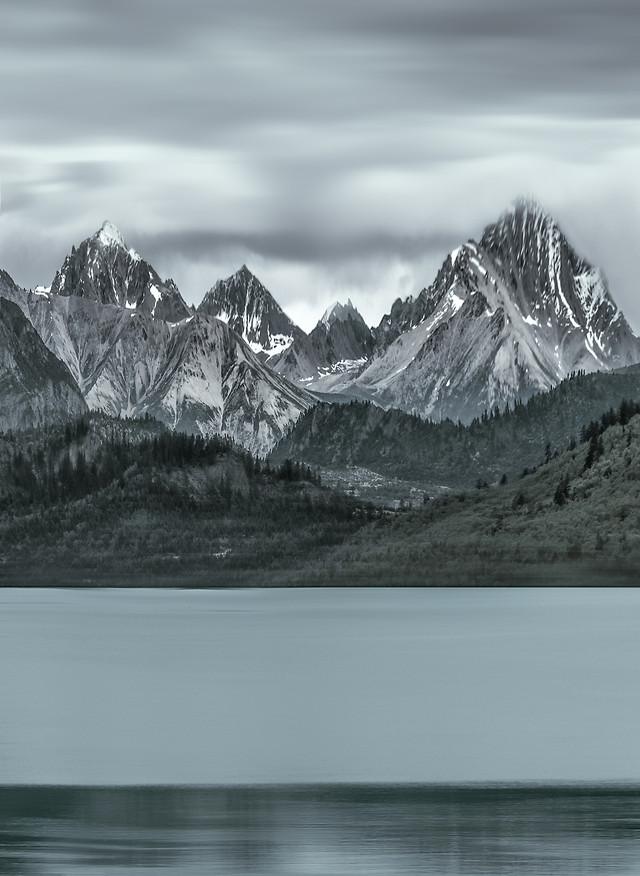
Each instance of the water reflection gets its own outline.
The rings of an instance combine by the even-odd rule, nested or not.
[[[482,874],[632,874],[640,870],[640,787],[561,787],[308,786],[292,788],[40,788],[6,787],[0,789],[0,872],[7,874],[125,875],[150,867],[168,874],[316,874],[430,874],[478,876]]]

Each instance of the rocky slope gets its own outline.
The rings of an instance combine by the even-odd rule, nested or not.
[[[17,305],[0,296],[0,430],[21,429],[60,423],[84,413],[87,407],[77,386],[67,368],[54,354],[49,351]],[[11,284],[16,288],[8,275],[4,274],[0,278],[0,290]]]

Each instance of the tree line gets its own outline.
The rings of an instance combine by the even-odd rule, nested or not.
[[[47,505],[82,497],[116,482],[124,488],[126,473],[130,471],[143,472],[158,469],[165,471],[194,467],[214,466],[224,457],[232,457],[241,464],[249,480],[296,482],[305,481],[320,487],[320,476],[308,466],[287,458],[278,467],[262,461],[223,436],[206,437],[162,429],[156,435],[129,436],[126,431],[112,427],[106,437],[92,443],[90,418],[83,417],[66,425],[64,430],[23,446],[24,436],[10,434],[4,437],[9,449],[4,462],[4,504],[40,502]],[[148,424],[153,419],[148,417],[143,422]]]

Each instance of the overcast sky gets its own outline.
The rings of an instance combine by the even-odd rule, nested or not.
[[[605,270],[614,297],[640,332],[637,255],[640,238],[640,5],[637,0],[327,0],[108,0],[0,0],[0,265],[21,285],[49,284],[71,245],[95,232],[107,217],[163,277],[173,276],[188,302],[196,304],[215,281],[247,263],[296,321],[309,330],[330,302],[350,297],[370,323],[376,323],[397,296],[414,293],[430,283],[447,252],[497,218],[519,193],[533,196],[554,215],[578,251]]]

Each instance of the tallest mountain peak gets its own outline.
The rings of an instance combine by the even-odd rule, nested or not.
[[[103,245],[107,246],[116,245],[125,249],[126,249],[126,245],[123,236],[117,227],[108,220],[105,220],[100,229],[95,236]]]
[[[521,224],[532,223],[547,226],[557,226],[555,219],[547,210],[545,210],[537,200],[531,196],[519,196],[512,204],[509,210],[503,215],[502,219],[514,219]]]

